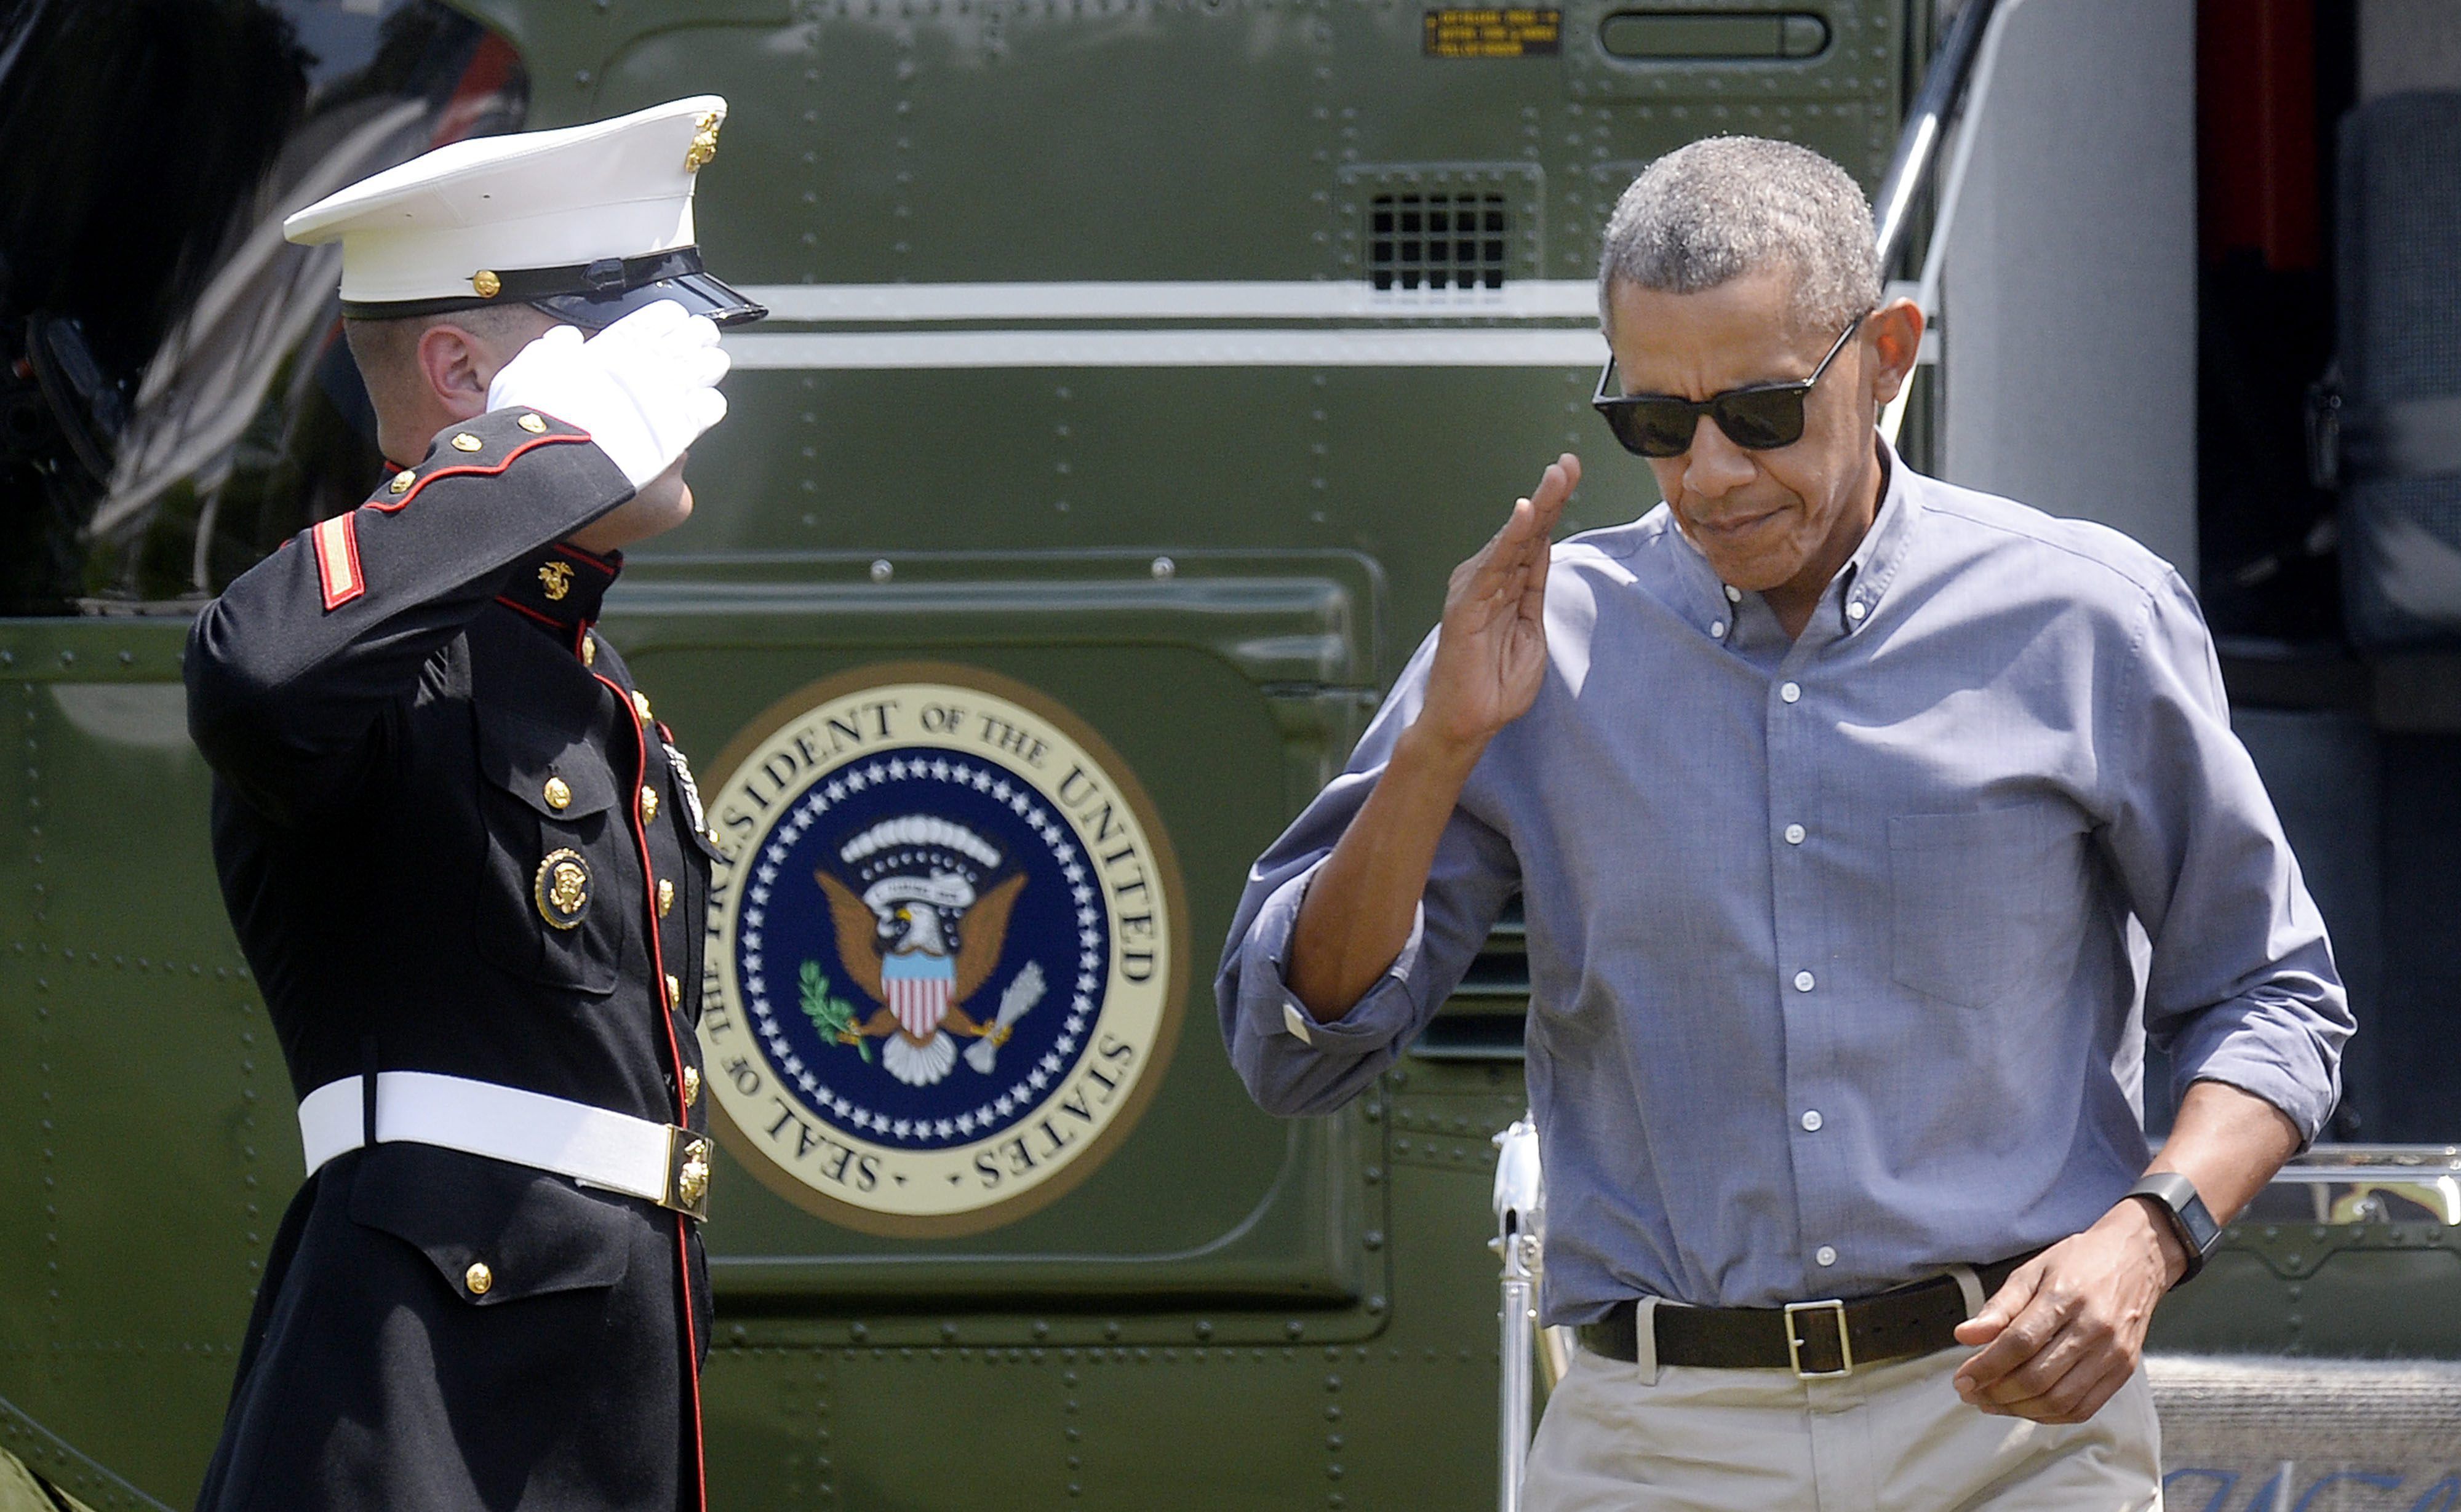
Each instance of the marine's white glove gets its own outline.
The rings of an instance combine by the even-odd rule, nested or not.
[[[494,378],[488,392],[489,410],[518,407],[538,410],[583,430],[610,458],[637,490],[672,467],[691,444],[726,415],[726,402],[715,386],[730,368],[713,321],[687,313],[675,300],[661,300],[624,317],[587,340],[571,326],[557,326],[524,347]]]

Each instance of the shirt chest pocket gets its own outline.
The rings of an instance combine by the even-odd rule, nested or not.
[[[478,899],[478,949],[484,959],[522,979],[600,996],[613,992],[632,926],[623,883],[638,871],[625,812],[602,751],[583,734],[559,729],[515,714],[482,714],[478,734],[482,817],[487,842]]]
[[[1898,816],[1888,820],[1893,974],[1897,983],[1936,998],[1973,1009],[1988,1009],[2024,989],[2050,990],[2065,982],[2083,934],[2086,903],[2087,831],[2082,816],[2063,803],[2044,801],[1966,813]]]

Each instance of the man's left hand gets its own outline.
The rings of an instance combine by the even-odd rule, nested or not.
[[[2087,1230],[2065,1240],[2016,1270],[1975,1316],[1956,1329],[1958,1341],[1982,1348],[1960,1366],[1954,1382],[1962,1399],[1987,1413],[2058,1424],[2080,1423],[2089,1418],[2133,1375],[2155,1304],[2186,1268],[2187,1258],[2177,1237],[2140,1199],[2125,1199]]]

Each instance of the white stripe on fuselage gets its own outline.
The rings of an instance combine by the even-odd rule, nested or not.
[[[771,320],[798,324],[1155,320],[1596,320],[1596,287],[1589,280],[1511,281],[1500,289],[1378,291],[1359,280],[1337,281],[1188,281],[744,286],[740,292],[770,309]]]
[[[773,326],[729,333],[724,344],[738,368],[829,371],[1028,368],[1368,367],[1594,369],[1607,354],[1595,326],[1595,286],[1585,280],[1521,281],[1497,290],[1379,291],[1357,282],[1197,282],[749,286],[742,292],[770,308]],[[979,329],[786,331],[773,324],[858,326],[970,324]],[[1171,322],[1164,327],[1066,330],[1039,324],[1070,321]],[[1324,321],[1320,326],[1261,328],[1218,322]]]

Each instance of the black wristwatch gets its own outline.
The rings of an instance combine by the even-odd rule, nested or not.
[[[2210,1253],[2219,1243],[2221,1232],[2190,1178],[2176,1172],[2158,1172],[2146,1175],[2127,1194],[2128,1198],[2148,1198],[2167,1219],[2188,1256],[2181,1283],[2193,1278],[2202,1269]]]

